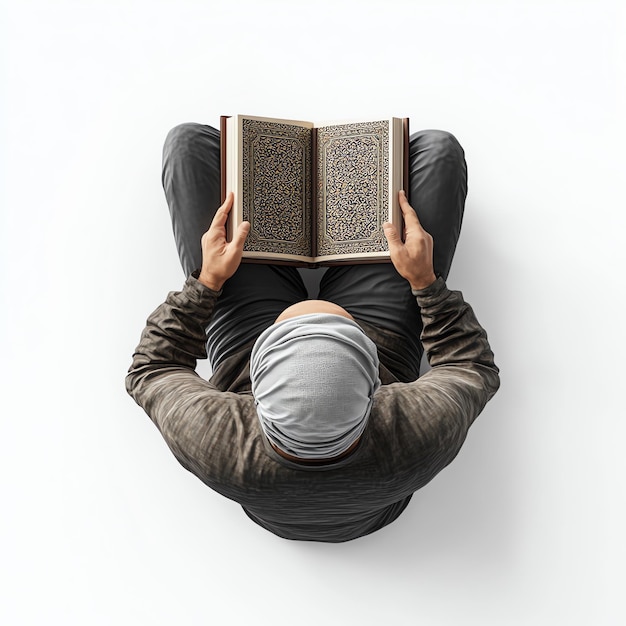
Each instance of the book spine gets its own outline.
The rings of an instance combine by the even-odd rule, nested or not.
[[[311,253],[313,257],[317,256],[318,224],[318,162],[318,155],[317,128],[313,127],[311,131],[311,156],[310,160],[311,166],[311,171],[310,184],[312,185],[311,194],[311,236],[312,240]]]
[[[410,192],[409,175],[409,118],[403,118],[403,138],[404,142],[403,155],[403,176],[402,187],[407,197],[408,203],[412,202],[409,196]]]
[[[220,173],[221,195],[221,204],[226,200],[226,165],[227,161],[226,148],[226,120],[231,116],[220,116]]]

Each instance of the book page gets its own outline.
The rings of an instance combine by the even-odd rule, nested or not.
[[[324,257],[330,255],[354,255],[386,253],[388,246],[382,227],[383,223],[391,219],[390,210],[390,120],[348,123],[317,128],[317,257]]]
[[[311,222],[312,199],[311,176],[311,129],[298,122],[291,124],[284,121],[242,117],[239,121],[241,141],[241,219],[250,221],[251,229],[245,244],[244,254],[251,257],[262,256],[268,253],[312,257]]]

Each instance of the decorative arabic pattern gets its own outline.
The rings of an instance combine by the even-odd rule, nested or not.
[[[245,250],[311,256],[311,188],[310,175],[311,129],[286,124],[244,119],[242,136],[243,156],[243,187],[242,191],[243,219],[251,221],[251,229],[246,241]]]
[[[389,175],[389,127],[386,121],[375,122],[356,123],[318,128],[318,222],[317,255],[321,255],[387,251],[387,243],[381,226],[387,218]]]

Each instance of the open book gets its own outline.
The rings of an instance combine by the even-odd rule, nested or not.
[[[389,261],[389,252],[382,225],[387,220],[401,227],[401,213],[397,196],[407,180],[408,142],[408,120],[399,118],[356,122],[319,124],[308,122],[238,115],[221,119],[222,196],[234,191],[234,204],[229,221],[230,233],[245,219],[251,223],[242,260],[311,266],[349,263]]]

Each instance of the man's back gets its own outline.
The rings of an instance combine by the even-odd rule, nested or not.
[[[376,392],[368,424],[354,453],[334,463],[307,465],[287,460],[272,448],[260,426],[249,383],[249,345],[220,365],[209,383],[194,374],[196,359],[206,356],[204,329],[219,295],[190,277],[182,292],[173,294],[151,315],[127,378],[127,390],[150,415],[181,464],[217,492],[241,504],[253,521],[284,538],[335,542],[348,540],[373,532],[393,521],[405,508],[412,494],[427,483],[456,456],[472,423],[499,386],[498,372],[485,333],[459,292],[449,291],[441,278],[417,295],[424,324],[422,338],[432,369],[414,382],[392,382],[402,377],[394,364],[396,376],[392,375],[386,354],[391,354],[395,337],[363,324],[363,328],[379,346],[382,387]]]

